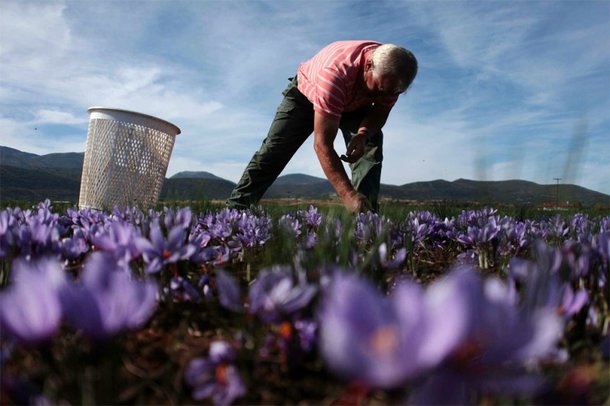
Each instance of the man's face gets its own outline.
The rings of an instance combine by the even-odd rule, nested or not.
[[[380,75],[374,76],[372,67],[365,71],[365,89],[368,96],[374,99],[394,98],[404,92],[406,89],[401,88],[400,81],[397,77],[390,75]]]

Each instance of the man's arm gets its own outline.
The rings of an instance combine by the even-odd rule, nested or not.
[[[386,122],[390,112],[393,106],[386,106],[379,104],[375,104],[371,110],[366,114],[361,123],[359,128],[358,133],[365,132],[365,131],[372,135],[376,134],[381,131]]]
[[[386,121],[393,106],[375,105],[366,115],[361,122],[357,133],[350,141],[347,148],[346,154],[341,156],[340,159],[349,163],[353,163],[360,159],[364,153],[367,136],[376,134],[380,132]]]
[[[339,157],[334,149],[334,143],[339,127],[339,121],[327,117],[316,112],[314,114],[314,148],[323,170],[327,178],[338,194],[347,209],[353,212],[359,212],[365,210],[369,205],[368,201],[365,196],[356,191],[349,180]]]

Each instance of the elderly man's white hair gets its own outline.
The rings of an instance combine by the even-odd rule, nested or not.
[[[373,74],[376,78],[380,75],[393,75],[400,78],[401,90],[406,90],[412,82],[416,75],[418,66],[415,56],[409,51],[402,47],[392,44],[383,44],[375,49],[372,56],[373,68]]]

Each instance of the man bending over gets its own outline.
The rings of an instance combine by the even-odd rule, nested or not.
[[[328,45],[310,59],[299,66],[297,73],[283,93],[284,97],[278,108],[270,129],[259,150],[255,153],[227,202],[228,207],[239,208],[249,208],[258,202],[310,134],[314,132],[314,149],[324,173],[347,209],[353,212],[360,212],[370,209],[377,211],[381,176],[383,135],[381,131],[398,97],[407,90],[417,74],[417,60],[411,52],[399,46],[371,41],[338,41]],[[332,145],[340,128],[346,144],[346,154],[339,156]],[[341,161],[349,162],[352,178],[350,182]]]

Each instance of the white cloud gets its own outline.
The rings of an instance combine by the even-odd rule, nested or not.
[[[83,112],[92,105],[103,105],[134,110],[171,119],[201,119],[212,112],[222,108],[222,103],[194,90],[190,83],[179,81],[184,71],[180,66],[170,63],[161,65],[140,62],[136,56],[125,63],[122,57],[115,59],[111,53],[104,55],[99,53],[99,49],[81,41],[75,41],[66,11],[67,6],[60,3],[45,4],[26,2],[7,2],[0,21],[2,44],[0,59],[3,77],[0,83],[0,103],[27,103],[32,106],[31,115],[38,111],[37,119],[45,120],[54,109],[46,107],[55,104],[70,105]],[[67,117],[70,124],[78,118]],[[44,94],[43,98],[31,97]]]
[[[45,124],[52,124],[75,125],[87,123],[87,118],[82,116],[75,116],[73,113],[69,112],[54,110],[42,109],[37,111],[35,116],[34,123]]]
[[[29,61],[40,61],[35,57],[46,58],[50,55],[56,55],[62,53],[72,45],[73,37],[70,30],[63,17],[65,6],[61,2],[46,3],[40,2],[4,1],[2,8],[2,12],[0,16],[0,31],[2,39],[0,43],[0,58],[11,57],[26,57],[27,60],[16,59],[12,62],[22,63]]]

